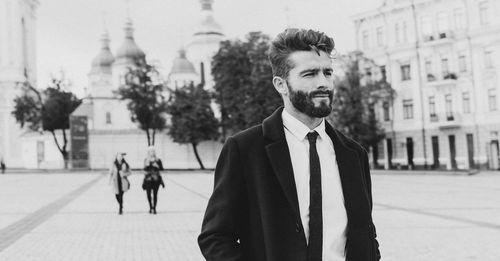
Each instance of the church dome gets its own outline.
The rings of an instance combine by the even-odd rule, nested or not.
[[[194,66],[186,57],[186,51],[182,48],[179,52],[179,56],[173,61],[173,65],[170,74],[183,73],[191,73],[196,74],[196,71]]]
[[[108,34],[105,32],[101,38],[102,46],[100,51],[96,57],[94,57],[91,64],[92,66],[91,72],[93,72],[104,71],[109,72],[112,64],[115,60],[113,55],[110,50],[109,45],[110,40],[109,39]]]
[[[133,36],[133,32],[134,30],[132,26],[132,22],[130,20],[126,23],[125,30],[125,37],[124,41],[120,47],[117,51],[116,56],[116,60],[125,60],[134,61],[145,60],[145,54],[142,50],[136,43]]]
[[[200,35],[218,35],[222,36],[224,35],[222,29],[222,28],[215,20],[213,16],[212,8],[213,0],[200,0],[202,8],[202,14],[201,19],[194,33],[195,36]]]

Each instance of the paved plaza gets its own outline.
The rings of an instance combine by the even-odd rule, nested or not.
[[[203,260],[196,241],[207,200],[212,190],[213,176],[210,172],[183,172],[177,171],[164,174],[166,189],[159,191],[158,215],[148,214],[146,196],[140,187],[142,176],[139,172],[131,176],[132,189],[124,195],[124,215],[117,215],[118,207],[104,172],[72,173],[16,173],[0,175],[0,261],[19,260],[135,260]],[[373,175],[374,219],[377,226],[383,260],[405,261],[418,260],[456,260],[500,261],[500,172],[484,172],[471,176],[463,174],[447,175],[423,173],[375,171]]]

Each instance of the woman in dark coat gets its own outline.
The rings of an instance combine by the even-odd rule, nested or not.
[[[131,173],[129,165],[122,156],[126,153],[118,153],[110,169],[109,174],[109,183],[113,185],[113,190],[115,194],[116,199],[119,204],[119,212],[120,216],[123,212],[123,194],[130,188],[130,184],[127,178]]]
[[[157,214],[156,209],[158,196],[158,192],[160,185],[164,188],[165,186],[162,178],[160,172],[163,168],[162,162],[158,157],[157,159],[156,153],[154,147],[148,147],[148,155],[144,162],[144,170],[146,171],[143,183],[143,188],[146,192],[149,205],[149,214]]]

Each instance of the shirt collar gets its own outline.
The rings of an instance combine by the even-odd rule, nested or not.
[[[322,139],[326,139],[327,135],[325,129],[325,122],[324,117],[321,122],[317,127],[312,130],[300,121],[294,117],[285,110],[283,110],[282,114],[283,124],[285,128],[300,141],[304,140],[309,132],[316,131]]]

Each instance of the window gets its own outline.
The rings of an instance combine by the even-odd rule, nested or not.
[[[434,81],[435,79],[435,77],[432,70],[432,63],[431,59],[426,59],[425,62],[425,71],[427,75],[427,81]]]
[[[429,96],[429,113],[431,117],[431,118],[436,116],[435,98],[434,96],[433,96]]]
[[[365,70],[365,75],[366,79],[368,82],[372,81],[372,71],[370,67],[366,67]]]
[[[452,99],[452,95],[450,94],[446,94],[445,97],[445,108],[447,121],[452,121],[454,120],[453,113]]]
[[[378,46],[382,46],[384,45],[383,36],[383,31],[382,27],[377,27],[376,31],[377,35],[377,44]]]
[[[496,90],[494,89],[489,89],[488,91],[488,95],[489,111],[496,111],[497,109],[497,105]]]
[[[458,61],[459,72],[466,72],[467,70],[466,62],[466,58],[465,55],[459,55],[458,60]]]
[[[492,51],[490,50],[485,50],[484,53],[484,66],[487,68],[491,68],[493,67],[492,56]]]
[[[449,74],[449,68],[448,59],[446,58],[442,58],[441,60],[441,64],[442,74],[443,78],[447,78]]]
[[[486,25],[489,23],[488,10],[488,2],[486,1],[484,1],[479,3],[479,11],[480,25]]]
[[[462,8],[458,8],[454,10],[454,17],[455,29],[459,30],[465,28],[465,21],[464,12]]]
[[[380,72],[382,77],[382,81],[384,81],[385,82],[387,78],[386,67],[385,65],[378,67],[380,68]]]
[[[401,65],[401,71],[402,81],[406,81],[411,79],[411,72],[410,65],[408,64],[404,64],[406,65]]]
[[[463,112],[465,113],[469,113],[471,112],[470,103],[470,96],[469,92],[463,92],[462,96],[463,100]]]
[[[446,37],[442,37],[442,34],[447,32],[449,30],[448,23],[448,18],[446,14],[447,13],[441,12],[437,14],[437,25],[438,33],[440,34],[440,38],[444,38]]]
[[[427,16],[423,16],[421,19],[422,33],[424,37],[429,36],[430,36],[433,34],[432,23],[431,17]]]
[[[413,119],[413,103],[412,99],[406,99],[408,100],[403,100],[403,118],[406,119]]]
[[[406,22],[403,22],[402,25],[402,38],[403,42],[407,42],[408,41],[407,36],[407,26]]]
[[[390,109],[389,102],[385,101],[384,103],[383,101],[383,113],[384,121],[388,121],[390,120],[389,107]]]
[[[396,23],[395,26],[395,39],[396,43],[400,43],[401,39],[400,38],[400,27],[399,23]]]
[[[369,38],[368,31],[364,30],[366,31],[363,31],[362,35],[363,47],[365,49],[369,49]]]
[[[111,124],[111,113],[110,112],[106,112],[105,116],[106,120],[106,124]]]

